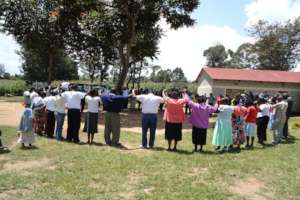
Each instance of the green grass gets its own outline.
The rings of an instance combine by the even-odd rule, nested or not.
[[[74,199],[78,200],[89,199],[209,199],[217,200],[230,199],[247,199],[247,197],[233,192],[229,188],[250,178],[254,178],[263,183],[264,187],[258,194],[266,199],[280,199],[291,200],[300,199],[300,173],[299,169],[300,163],[300,129],[292,129],[292,137],[287,144],[282,144],[278,146],[262,148],[257,144],[253,150],[243,150],[239,153],[233,153],[218,154],[214,153],[211,143],[211,136],[212,130],[209,131],[208,145],[206,147],[206,153],[192,153],[191,134],[184,134],[183,140],[179,145],[179,153],[165,151],[166,143],[163,135],[157,135],[156,142],[157,150],[139,150],[140,134],[123,132],[121,136],[121,141],[128,149],[118,149],[100,145],[95,146],[69,144],[40,137],[37,138],[36,149],[28,150],[22,150],[16,145],[9,154],[1,154],[6,159],[0,159],[0,199],[4,197],[8,200],[15,199]],[[5,144],[9,145],[15,142],[16,138],[15,128],[1,127]],[[19,164],[23,170],[8,170],[6,166],[12,166],[13,162]],[[103,130],[96,137],[97,142],[103,143]],[[32,166],[26,166],[33,161],[38,161]],[[82,140],[86,139],[85,135],[81,135]],[[295,123],[296,119],[291,121]]]
[[[25,81],[21,80],[14,80],[12,79],[8,80],[0,79],[0,96],[4,96],[11,95],[21,96],[25,90],[27,90],[29,86],[27,85],[26,85]]]
[[[22,96],[12,96],[10,97],[0,96],[0,101],[11,102],[20,102],[24,101],[24,97]]]

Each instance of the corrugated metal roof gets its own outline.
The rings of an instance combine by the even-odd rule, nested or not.
[[[209,68],[208,67],[201,69],[204,70],[212,79],[217,80],[231,80],[250,81],[261,82],[292,83],[300,83],[300,72],[275,71],[273,70],[264,70],[242,69],[220,68]]]

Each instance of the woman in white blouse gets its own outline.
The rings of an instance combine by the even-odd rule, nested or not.
[[[92,144],[94,139],[94,134],[98,132],[98,116],[101,99],[98,95],[98,94],[97,90],[91,90],[89,94],[85,97],[85,101],[87,104],[87,110],[88,108],[87,117],[87,121],[86,129],[88,136],[88,144]]]

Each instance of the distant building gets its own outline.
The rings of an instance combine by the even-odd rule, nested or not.
[[[294,104],[293,108],[293,112],[300,112],[300,72],[290,72],[282,71],[262,70],[240,69],[216,68],[203,68],[200,73],[196,81],[199,83],[198,92],[199,95],[207,95],[207,96],[211,93],[216,96],[220,95],[227,95],[233,97],[237,94],[249,90],[255,93],[266,91],[271,95],[279,92],[282,93],[286,92],[293,98]]]

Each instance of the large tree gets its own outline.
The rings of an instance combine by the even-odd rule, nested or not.
[[[257,56],[253,50],[254,50],[254,45],[250,43],[245,43],[241,45],[240,45],[236,51],[237,52],[231,51],[233,50],[228,50],[228,53],[230,57],[230,59],[225,62],[225,66],[227,67],[234,68],[255,68],[257,64]]]
[[[171,74],[171,81],[174,82],[187,82],[187,80],[183,71],[182,68],[178,67],[174,69]]]
[[[280,70],[290,70],[296,67],[297,63],[300,59],[300,17],[296,19],[288,21],[284,23],[274,23],[272,24],[265,21],[260,21],[249,30],[251,35],[257,40],[254,44],[252,52],[257,56],[257,69]]]
[[[116,86],[119,90],[123,86],[130,66],[146,58],[154,58],[158,51],[158,42],[163,33],[159,23],[162,17],[174,30],[183,26],[191,26],[195,22],[190,15],[198,6],[200,0],[154,0],[150,1],[146,0],[87,0],[83,1],[79,0],[8,0],[1,4],[0,9],[1,22],[3,26],[3,30],[15,36],[18,42],[22,43],[24,39],[31,39],[31,34],[37,34],[47,41],[48,52],[49,83],[53,78],[53,52],[55,48],[62,48],[80,51],[80,45],[85,46],[90,43],[85,41],[88,38],[94,38],[94,44],[109,47],[107,56],[115,55],[115,60],[107,59],[112,64],[119,69],[119,74]]]
[[[228,56],[228,54],[224,46],[220,44],[210,47],[204,51],[203,56],[205,56],[207,61],[207,64],[205,64],[209,67],[223,67],[225,66],[225,62]]]
[[[24,74],[24,78],[27,82],[31,83],[35,81],[39,81],[43,82],[47,79],[49,74],[48,69],[49,71],[48,64],[48,54],[42,53],[47,50],[46,47],[41,45],[40,48],[30,48],[23,44],[20,51],[17,53],[22,57],[23,62],[21,66],[21,70]],[[55,49],[53,53],[53,58],[55,61],[53,64],[53,75],[56,80],[74,80],[78,79],[78,71],[77,64],[66,55],[63,49]]]
[[[87,32],[84,28],[82,32],[92,36],[92,33],[97,33],[97,38],[101,38],[107,44],[109,44],[116,56],[116,60],[112,62],[118,68],[119,74],[116,86],[117,89],[121,89],[126,79],[129,70],[132,65],[141,61],[145,58],[154,58],[158,52],[158,42],[163,33],[159,23],[161,18],[165,18],[166,22],[171,25],[171,28],[177,29],[183,26],[192,26],[195,22],[190,15],[197,7],[200,1],[196,0],[167,0],[163,1],[159,0],[154,0],[150,1],[146,0],[112,0],[110,1],[95,1],[96,3],[93,7],[89,7],[82,13],[78,13],[76,9],[77,16],[82,15],[81,20],[87,17],[92,17],[98,20],[94,20],[93,24]],[[62,17],[65,14],[65,6],[60,12]],[[77,35],[78,31],[72,33]],[[74,21],[70,24],[76,24]],[[69,20],[73,20],[73,18],[69,18]]]
[[[57,51],[65,50],[65,42],[67,37],[69,42],[75,37],[69,37],[75,35],[70,33],[75,31],[79,24],[74,22],[78,18],[77,14],[82,12],[87,9],[94,6],[95,4],[93,0],[87,0],[83,1],[79,0],[66,0],[67,4],[66,5],[64,0],[7,0],[1,1],[0,8],[0,21],[1,31],[13,35],[17,42],[22,45],[26,44],[26,49],[30,49],[36,51],[35,46],[40,44],[45,47],[44,55],[47,56],[47,63],[44,63],[43,69],[41,71],[47,68],[48,75],[46,79],[49,83],[53,80],[59,78],[56,77],[55,66],[56,59],[54,58]],[[60,10],[65,10],[64,14],[62,18],[59,17]]]

